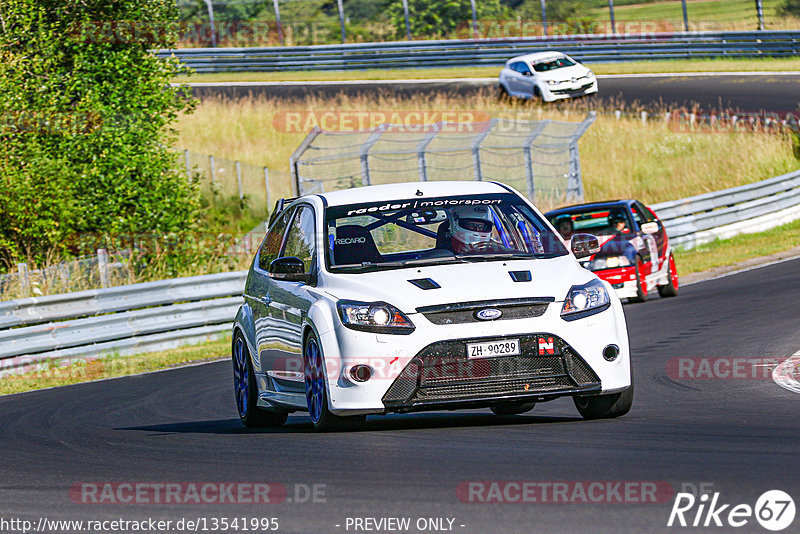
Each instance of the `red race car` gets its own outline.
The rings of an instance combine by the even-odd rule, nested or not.
[[[629,302],[645,302],[651,289],[656,288],[661,297],[672,297],[678,294],[678,276],[674,258],[664,226],[652,210],[639,201],[628,199],[571,206],[547,212],[546,216],[563,238],[569,240],[575,233],[587,233],[597,236],[601,247],[598,253],[580,263],[612,285],[620,298],[627,298]]]

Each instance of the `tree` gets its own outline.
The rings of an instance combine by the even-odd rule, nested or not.
[[[420,38],[433,38],[449,36],[458,29],[468,28],[472,17],[471,0],[408,0],[411,30],[412,36]],[[502,18],[507,14],[506,9],[498,0],[476,0],[477,15],[478,19],[491,18]],[[405,36],[405,19],[402,1],[396,0],[389,6],[389,14],[399,37]]]
[[[78,254],[78,243],[87,236],[152,235],[188,231],[194,228],[200,198],[196,188],[177,167],[176,155],[170,150],[175,135],[170,126],[179,112],[192,106],[188,90],[169,86],[173,76],[183,70],[175,60],[159,59],[149,50],[172,47],[176,33],[174,0],[4,0],[0,5],[0,148],[0,188],[4,198],[0,205],[0,259],[8,264],[21,259],[40,261],[49,255]]]

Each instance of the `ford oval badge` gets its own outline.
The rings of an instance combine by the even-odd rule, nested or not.
[[[477,319],[486,321],[489,320],[494,320],[498,318],[502,315],[502,311],[498,309],[494,308],[487,308],[476,312],[475,316]]]

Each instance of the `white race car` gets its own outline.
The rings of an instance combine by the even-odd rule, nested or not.
[[[361,424],[367,414],[488,407],[497,414],[520,414],[533,408],[535,403],[570,395],[584,418],[618,417],[628,412],[634,399],[628,338],[621,302],[609,285],[576,261],[600,250],[595,236],[574,234],[568,247],[543,215],[519,193],[504,185],[487,182],[424,182],[365,187],[280,201],[270,221],[268,233],[251,266],[241,307],[234,322],[232,349],[235,392],[240,417],[247,426],[282,425],[291,411],[307,410],[315,427],[323,431]]]
[[[597,79],[592,71],[577,61],[560,52],[537,52],[513,58],[507,61],[499,76],[500,90],[511,97],[530,99],[540,99],[545,102],[594,94],[598,92]]]

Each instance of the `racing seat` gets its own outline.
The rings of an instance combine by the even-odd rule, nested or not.
[[[450,221],[443,221],[439,226],[437,230],[436,244],[435,248],[438,249],[450,251],[452,252],[452,242],[451,237],[449,233],[450,227]]]
[[[347,225],[336,228],[336,237],[333,247],[333,256],[335,265],[360,264],[364,262],[371,262],[375,263],[380,262],[382,258],[380,253],[369,230],[364,227],[356,225]]]

